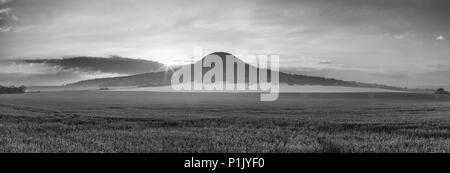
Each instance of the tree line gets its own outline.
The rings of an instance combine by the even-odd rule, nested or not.
[[[12,86],[4,86],[0,85],[0,94],[15,93],[25,93],[26,89],[26,87],[24,86],[18,86],[20,87]]]
[[[450,94],[447,90],[446,92],[444,88],[440,88],[436,90],[435,93],[436,94],[443,94],[450,95]]]

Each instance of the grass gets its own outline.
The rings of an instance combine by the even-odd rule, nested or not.
[[[257,94],[197,93],[106,92],[72,92],[36,93],[13,95],[0,95],[0,152],[219,152],[243,153],[250,152],[268,153],[277,152],[330,152],[334,153],[361,152],[450,152],[450,97],[423,94],[405,93],[370,93],[312,94],[282,94],[277,102],[259,103]]]

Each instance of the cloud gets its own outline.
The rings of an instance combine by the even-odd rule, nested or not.
[[[8,26],[1,26],[0,28],[0,32],[8,32],[12,31],[12,27]]]
[[[152,72],[159,71],[164,69],[164,65],[158,62],[142,60],[125,58],[115,56],[110,58],[92,57],[78,57],[58,59],[41,59],[27,60],[15,61],[21,64],[31,65],[38,65],[51,66],[57,68],[61,70],[68,70],[73,69],[78,71],[91,72],[114,73],[130,75]]]
[[[19,18],[10,11],[12,11],[11,8],[0,8],[0,32],[9,32],[14,31],[15,28],[13,27],[18,23],[19,19]],[[0,3],[1,5],[1,1]]]
[[[12,10],[9,8],[2,8],[4,9],[0,9],[0,14],[3,14],[8,13]]]
[[[400,39],[398,40],[405,38],[406,36],[402,34],[394,34],[394,36],[392,36],[396,39]]]
[[[45,64],[37,64],[23,63],[19,63],[12,61],[7,61],[5,62],[1,62],[0,65],[0,73],[3,74],[41,74],[58,73],[56,72],[63,70],[61,69],[53,66],[49,66]]]
[[[318,63],[320,64],[324,64],[328,65],[329,64],[333,64],[333,62],[328,60],[329,61],[322,61]]]
[[[0,5],[2,5],[12,1],[13,0],[0,0]]]
[[[54,66],[46,64],[26,63],[11,61],[0,61],[0,85],[61,85],[88,79],[110,77],[114,77],[121,76],[124,74],[114,73],[107,73],[99,71],[84,71],[77,69],[65,69],[58,66]]]

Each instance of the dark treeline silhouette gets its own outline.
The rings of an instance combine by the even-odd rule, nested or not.
[[[1,86],[0,84],[0,94],[15,93],[25,93],[26,89],[26,87],[24,86],[14,87],[16,86]]]
[[[435,93],[436,94],[443,94],[450,95],[450,94],[447,90],[446,92],[444,88],[440,88],[436,90]]]

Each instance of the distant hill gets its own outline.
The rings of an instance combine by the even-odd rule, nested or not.
[[[423,86],[418,86],[417,88],[424,90],[434,91],[439,88],[444,88],[446,90],[450,90],[450,85],[427,85]]]
[[[109,87],[132,86],[138,86],[142,87],[149,86],[154,86],[171,85],[171,77],[173,73],[172,71],[162,71],[160,72],[146,73],[135,75],[119,77],[97,79],[81,81],[76,83],[70,84],[67,86],[80,87]],[[292,85],[311,85],[334,86],[359,87],[375,88],[390,89],[399,90],[403,90],[403,88],[389,86],[377,84],[373,84],[363,83],[351,81],[346,81],[329,78],[318,77],[301,75],[284,73],[285,72],[280,72],[279,75],[280,83]],[[236,58],[235,60],[238,64],[245,65],[246,73],[246,82],[248,82],[248,74],[249,69],[253,68],[257,68],[242,61]],[[216,52],[209,55],[218,55],[222,60],[224,68],[225,70],[227,55],[232,55],[224,52]],[[204,73],[214,67],[203,67],[203,73]],[[203,63],[204,59],[195,63]],[[194,63],[189,66],[193,67]],[[237,75],[235,72],[235,80]],[[173,70],[177,70],[179,67]],[[224,80],[226,77],[224,75]]]
[[[126,58],[114,56],[110,58],[94,57],[77,57],[58,59],[42,59],[26,60],[22,60],[22,62],[29,63],[42,63],[47,64],[51,66],[58,66],[64,69],[77,69],[81,71],[99,71],[105,73],[116,73],[129,75],[133,75],[152,72],[155,72],[163,70],[164,64],[152,61],[135,59]]]

